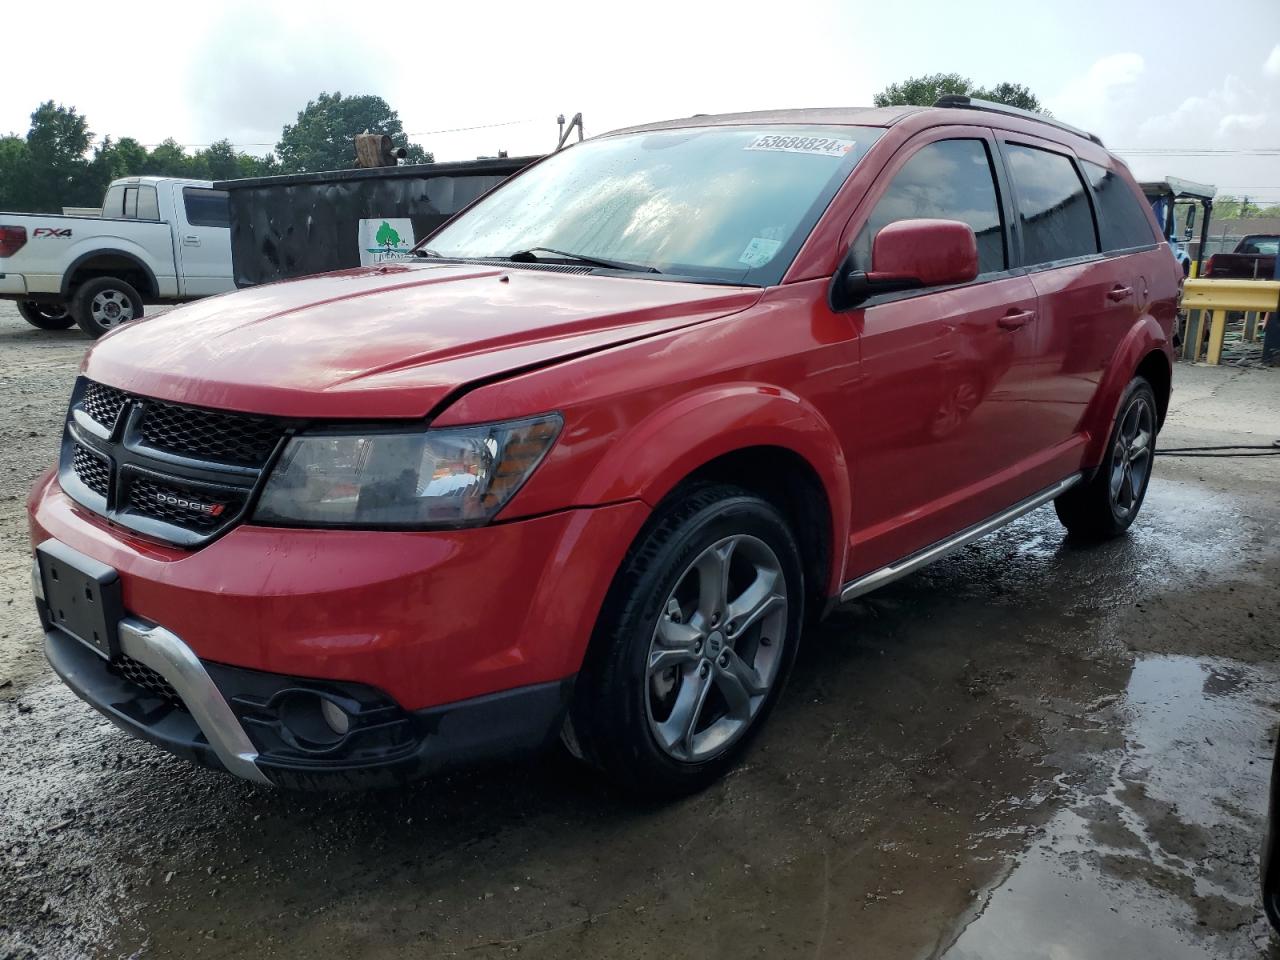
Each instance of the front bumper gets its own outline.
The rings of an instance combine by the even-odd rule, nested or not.
[[[252,782],[304,789],[338,790],[398,785],[444,769],[538,749],[557,736],[572,687],[572,678],[415,712],[406,712],[373,690],[203,663],[174,633],[128,617],[120,626],[121,651],[131,664],[125,669],[109,663],[85,644],[56,628],[45,629],[45,654],[56,673],[78,695],[123,730],[201,766],[227,771]],[[312,744],[290,731],[288,705],[302,698],[323,696],[343,702],[353,718],[348,734],[324,744]],[[139,683],[138,663],[154,673]]]
[[[160,625],[180,637],[201,661],[263,672],[362,684],[378,689],[409,712],[538,684],[556,682],[577,672],[612,578],[649,511],[643,503],[629,502],[468,529],[412,532],[294,529],[242,525],[194,552],[163,546],[115,528],[70,500],[50,475],[35,486],[30,501],[31,538],[34,545],[51,538],[118,572],[124,611],[144,623]]]
[[[399,783],[453,765],[536,748],[558,732],[565,705],[614,572],[649,512],[644,503],[626,502],[464,530],[409,532],[286,529],[241,525],[200,550],[186,551],[147,541],[111,525],[69,500],[50,473],[34,487],[29,502],[32,543],[53,540],[116,571],[124,616],[120,652],[160,679],[148,683],[53,626],[42,609],[48,660],[75,692],[127,731],[199,763],[263,782],[322,789]],[[287,716],[296,702],[318,697],[340,703],[353,718],[351,735],[333,743],[305,742]]]

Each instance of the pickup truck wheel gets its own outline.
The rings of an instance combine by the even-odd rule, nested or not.
[[[64,304],[35,301],[18,301],[17,306],[19,312],[23,319],[34,327],[45,330],[61,330],[69,328],[76,322]]]
[[[110,277],[98,277],[85,282],[76,292],[72,299],[71,312],[79,326],[90,336],[96,338],[124,323],[141,318],[143,314],[143,305],[141,297],[133,287],[125,281]]]
[[[1144,501],[1152,471],[1156,445],[1157,406],[1153,389],[1144,377],[1135,377],[1126,389],[1102,464],[1088,482],[1076,485],[1054,501],[1059,519],[1071,534],[1085,539],[1100,540],[1116,537],[1125,532],[1134,521]]]
[[[803,574],[799,548],[784,518],[771,504],[739,488],[719,484],[692,489],[660,509],[627,557],[606,600],[587,661],[578,679],[566,737],[573,750],[628,791],[652,797],[673,797],[700,790],[722,776],[737,760],[772,709],[796,655],[803,616]]]

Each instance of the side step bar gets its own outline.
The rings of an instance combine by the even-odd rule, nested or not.
[[[847,602],[921,569],[1054,499],[1082,479],[1078,474],[1069,477],[998,514],[964,530],[952,537],[929,546],[907,557],[878,569],[845,584],[840,592],[840,602]]]

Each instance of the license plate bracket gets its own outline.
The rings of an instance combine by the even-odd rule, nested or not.
[[[84,643],[100,655],[109,660],[119,656],[118,626],[123,614],[121,582],[115,569],[80,553],[56,540],[48,540],[36,547],[36,553],[49,619],[52,625]]]

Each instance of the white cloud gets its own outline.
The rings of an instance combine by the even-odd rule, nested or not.
[[[1217,133],[1219,137],[1227,135],[1236,130],[1247,131],[1256,131],[1263,128],[1268,119],[1266,113],[1254,113],[1252,114],[1228,114],[1223,116],[1219,122]]]
[[[1049,98],[1047,104],[1057,117],[1067,122],[1088,128],[1096,126],[1106,117],[1115,100],[1125,95],[1143,75],[1146,65],[1143,56],[1135,52],[1122,52],[1109,55],[1095,61],[1085,72],[1070,79],[1057,95]]]
[[[1272,49],[1263,67],[1264,73],[1270,76],[1280,77],[1280,44],[1276,44]]]

